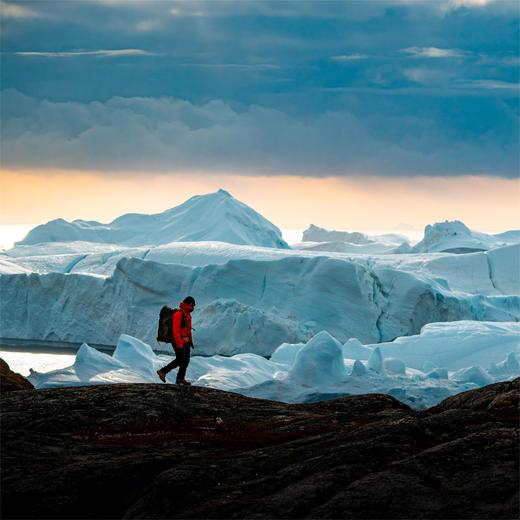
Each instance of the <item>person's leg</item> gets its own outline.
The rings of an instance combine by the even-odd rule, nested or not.
[[[182,349],[182,357],[180,360],[180,364],[178,373],[177,378],[177,380],[184,380],[185,376],[186,370],[190,361],[190,349],[191,351],[190,345],[184,345]]]
[[[178,349],[178,348],[174,346],[174,351],[176,356],[175,359],[168,364],[164,367],[160,369],[160,373],[161,372],[165,374],[169,373],[170,371],[176,368],[181,365],[181,360],[183,357],[182,350],[184,349]]]

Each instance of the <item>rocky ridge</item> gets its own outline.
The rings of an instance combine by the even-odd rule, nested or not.
[[[6,361],[0,358],[0,394],[6,392],[18,390],[34,389],[34,386],[24,377],[22,375],[11,370],[9,366]]]
[[[519,425],[518,408],[520,385],[519,379],[459,394],[426,411],[416,412],[389,396],[378,394],[347,397],[315,404],[289,405],[201,387],[184,388],[171,385],[119,385],[3,392],[1,398],[2,448],[2,518],[495,518],[517,518],[519,513]]]

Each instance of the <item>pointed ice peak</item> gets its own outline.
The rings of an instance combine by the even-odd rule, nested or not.
[[[352,367],[351,375],[354,376],[362,376],[367,374],[367,369],[363,363],[359,360],[355,360],[355,361]]]
[[[379,374],[384,374],[385,371],[383,365],[383,357],[380,348],[376,347],[373,351],[368,360],[367,366],[371,370]]]
[[[146,343],[138,339],[126,334],[121,334],[119,338],[115,349],[112,355],[112,358],[124,364],[132,366],[138,366],[141,373],[154,377],[155,375],[155,368],[153,364],[154,356],[152,348]]]
[[[241,202],[236,199],[227,191],[221,188],[216,191],[192,196],[179,206],[174,207],[166,210],[162,213],[169,213],[176,210],[178,207],[182,207],[186,205],[191,206],[195,204],[212,204],[216,201],[219,201],[229,199],[239,203]]]
[[[438,368],[437,365],[430,360],[428,360],[424,362],[422,366],[422,371],[426,373],[429,372],[430,372]]]
[[[125,364],[120,361],[107,354],[90,347],[87,343],[83,343],[78,351],[73,365],[75,371],[79,378],[87,380],[104,371],[115,370],[119,370],[125,368]]]
[[[490,384],[494,382],[493,378],[480,366],[473,366],[471,367],[463,368],[453,373],[451,377],[452,380],[459,383],[473,383],[479,386],[484,386]]]
[[[510,370],[519,371],[520,369],[520,365],[517,356],[515,352],[510,352],[508,355],[505,363]]]
[[[510,352],[507,356],[505,360],[499,363],[496,367],[498,370],[516,374],[520,373],[520,364],[517,357],[515,352]]]
[[[500,371],[496,363],[494,362],[492,362],[489,367],[488,370],[489,373],[495,375],[499,373],[500,373]]]
[[[215,193],[219,195],[228,197],[232,198],[232,195],[227,191],[222,188],[221,188]]]
[[[308,348],[317,347],[319,346],[332,351],[337,349],[341,349],[341,345],[328,331],[322,330],[314,335],[306,344]]]
[[[437,368],[427,373],[424,377],[426,379],[448,379],[449,375],[448,370],[445,368]]]

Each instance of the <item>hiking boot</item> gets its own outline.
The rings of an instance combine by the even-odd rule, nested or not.
[[[166,383],[166,374],[159,369],[156,372],[162,382]]]
[[[189,382],[184,379],[177,379],[176,384],[181,385],[191,386],[191,382]]]

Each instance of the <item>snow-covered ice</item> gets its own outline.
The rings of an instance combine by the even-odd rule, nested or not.
[[[288,248],[277,227],[251,208],[233,197],[223,189],[211,194],[194,196],[178,206],[158,214],[124,214],[107,225],[94,221],[75,220],[71,223],[59,218],[31,230],[19,244],[31,244],[51,242],[83,241],[132,245],[157,245],[177,241],[220,241],[238,244],[247,244],[273,247]]]
[[[329,230],[311,224],[303,233],[302,240],[304,242],[337,242],[341,241],[348,242],[352,244],[367,244],[373,241],[366,234],[358,232],[352,232]],[[406,240],[403,236],[401,241]]]
[[[377,241],[370,242],[365,244],[359,244],[342,241],[334,241],[332,242],[305,242],[298,244],[293,244],[293,249],[305,251],[346,253],[359,255],[360,254],[398,254],[411,252],[412,249],[408,242],[404,242],[398,245],[384,243]]]
[[[450,252],[461,253],[492,249],[498,247],[520,242],[520,232],[516,230],[495,235],[491,235],[471,230],[463,222],[455,220],[436,223],[425,227],[424,238],[414,246],[413,252]]]
[[[403,235],[391,233],[370,236],[362,232],[330,231],[312,224],[303,232],[302,243],[298,244],[293,244],[293,248],[310,251],[338,252],[342,253],[365,254],[408,253],[412,251],[408,238]]]
[[[520,295],[520,243],[489,251],[462,255],[443,253],[365,255],[303,250],[287,250],[263,247],[238,245],[219,242],[180,242],[148,247],[128,247],[119,245],[82,242],[66,243],[51,243],[16,247],[0,254],[0,274],[39,273],[88,274],[107,277],[113,274],[119,261],[125,258],[136,258],[168,265],[172,264],[201,267],[213,264],[224,264],[231,260],[273,261],[288,258],[316,259],[325,257],[363,265],[366,269],[375,269],[384,267],[413,273],[424,279],[434,279],[451,290],[484,295]]]
[[[342,345],[338,341],[325,331],[322,331],[317,334],[305,345],[298,351],[288,374],[288,380],[302,386],[312,386],[319,387],[324,385],[339,384],[346,381],[347,377],[347,372],[343,361],[342,352]]]
[[[520,243],[520,231],[514,230],[493,235],[471,230],[463,223],[459,221],[445,221],[425,226],[423,239],[412,247],[408,238],[397,233],[391,233],[372,236],[359,232],[331,231],[312,225],[304,231],[301,244],[294,245],[295,248],[309,250],[335,252],[372,254],[449,252],[454,253],[465,253],[490,250],[499,247]]]
[[[302,243],[288,247],[277,227],[223,190],[192,198],[177,207],[156,215],[125,214],[107,225],[92,221],[67,222],[61,219],[33,229],[20,244],[0,254],[0,338],[83,343],[73,366],[50,374],[31,374],[36,386],[154,380],[156,368],[166,360],[153,352],[170,348],[155,341],[158,313],[163,304],[174,306],[189,293],[197,299],[194,338],[198,350],[190,366],[190,375],[200,384],[236,390],[248,395],[300,402],[347,393],[383,391],[421,407],[466,388],[518,374],[518,323],[520,319],[520,231],[510,231],[495,235],[479,233],[456,221],[427,225],[423,240],[414,246],[401,235],[392,233],[369,236],[363,233],[329,231],[313,226],[304,232]],[[89,345],[118,345],[112,357],[94,350]]]
[[[321,330],[326,330],[342,342],[354,336],[366,344],[391,340],[398,337],[417,333],[428,322],[467,320],[515,321],[520,319],[520,297],[514,294],[470,294],[450,289],[447,282],[420,273],[372,263],[320,256],[308,257],[290,256],[268,261],[240,259],[197,267],[161,263],[135,258],[122,258],[109,278],[91,275],[52,273],[43,275],[33,274],[0,275],[0,337],[114,345],[122,331],[141,338],[156,347],[155,338],[159,309],[167,303],[175,306],[187,294],[194,295],[198,304],[194,315],[195,339],[201,353],[230,355],[246,351],[269,356],[280,343],[305,342]]]
[[[343,342],[353,336],[369,343],[417,333],[423,324],[434,321],[473,320],[514,321],[520,319],[520,244],[466,255],[435,253],[403,255],[354,255],[288,250],[211,242],[175,243],[149,248],[132,248],[111,244],[77,242],[18,246],[0,256],[0,337],[36,340],[81,342],[114,345],[122,329],[156,346],[154,339],[158,310],[165,302],[175,306],[185,294],[193,293],[199,303],[196,314],[198,343],[205,354],[233,354],[249,350],[267,356],[281,343],[306,341],[319,330],[327,330]]]
[[[366,346],[361,360],[357,349],[350,355],[349,344],[353,346],[352,340],[343,345],[327,332],[321,331],[304,344],[282,344],[269,359],[250,353],[238,354],[232,357],[214,356],[209,357],[193,356],[186,375],[194,384],[238,392],[249,396],[292,402],[305,402],[344,395],[381,392],[390,394],[406,403],[419,408],[431,406],[448,396],[464,390],[520,376],[520,323],[473,322],[431,323],[423,328],[420,335],[398,339],[393,342]],[[92,384],[135,382],[157,383],[156,370],[169,361],[168,356],[155,354],[149,345],[136,338],[122,334],[112,356],[97,351],[86,344],[82,345],[72,366],[45,373],[31,372],[29,379],[38,388]],[[175,370],[166,377],[169,384],[175,381]]]
[[[358,348],[349,348],[350,342],[346,343],[343,348],[343,355],[347,357],[368,361],[375,348],[379,349],[384,358],[399,358],[407,367],[422,370],[431,367],[444,367],[456,370],[475,365],[482,365],[488,368],[494,363],[504,360],[510,352],[516,352],[520,354],[520,323],[515,322],[511,323],[467,321],[458,321],[445,323],[431,323],[422,327],[421,334],[398,338],[393,341],[370,345],[364,345],[362,350]]]

